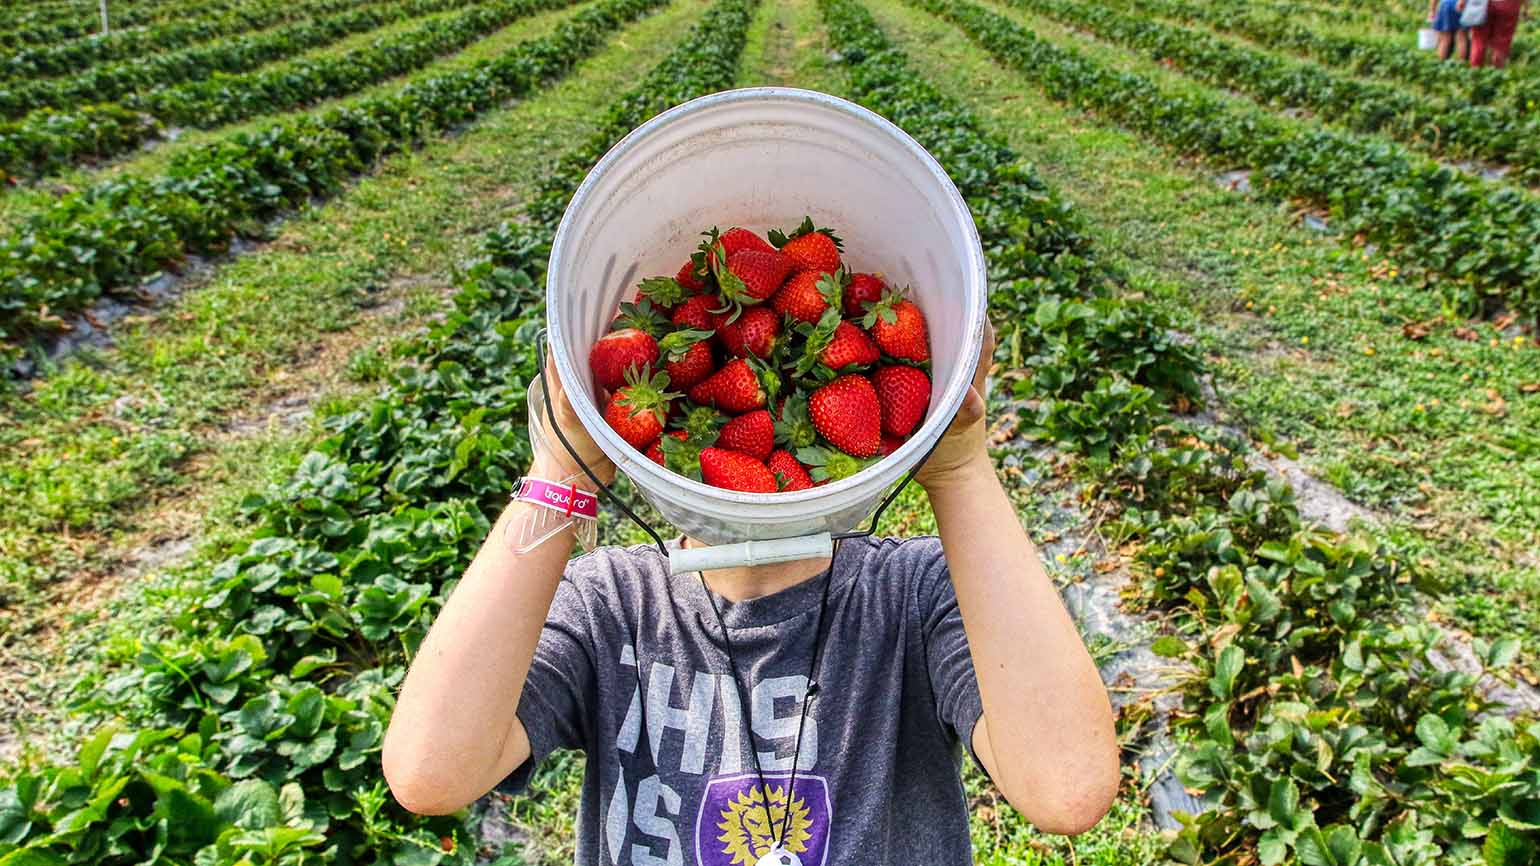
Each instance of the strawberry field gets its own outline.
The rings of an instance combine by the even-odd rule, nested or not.
[[[0,3],[0,571],[0,866],[70,864],[571,863],[582,756],[551,759],[524,796],[490,795],[465,814],[421,818],[394,802],[379,770],[382,735],[407,664],[528,463],[527,410],[551,239],[572,192],[601,154],[647,118],[693,97],[744,85],[806,86],[855,101],[899,124],[943,164],[972,210],[987,260],[995,332],[989,417],[999,473],[1102,670],[1118,713],[1126,776],[1117,805],[1095,830],[1071,839],[1035,831],[970,769],[975,861],[990,864],[1529,864],[1540,856],[1540,113],[1540,73],[1525,20],[1508,70],[1468,69],[1414,50],[1419,3],[970,0],[230,0],[115,3],[110,34],[82,0]],[[925,343],[903,342],[916,310],[873,275],[841,272],[834,238],[790,212],[745,264],[729,225],[619,312],[669,378],[638,382],[609,369],[617,430],[665,466],[769,491],[857,473],[900,444],[925,407],[890,414],[889,393],[927,388]],[[874,411],[859,437],[818,427],[824,390]],[[908,490],[884,517],[883,533],[933,532],[923,494]],[[663,410],[665,391],[703,412],[638,428],[632,406]],[[626,519],[603,513],[601,541],[643,541]],[[720,313],[685,313],[696,290]]]

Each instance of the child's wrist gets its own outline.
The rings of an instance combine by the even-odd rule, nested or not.
[[[998,483],[994,467],[986,452],[981,450],[972,456],[954,465],[939,468],[935,471],[922,472],[916,479],[932,498],[947,495],[955,491],[977,491],[983,485]]]
[[[528,475],[558,482],[576,475],[578,487],[590,488],[594,486],[592,481],[579,465],[567,454],[537,453],[531,463]],[[607,485],[613,482],[616,472],[615,468],[608,460],[604,460],[601,465],[593,465],[589,467],[597,477]]]

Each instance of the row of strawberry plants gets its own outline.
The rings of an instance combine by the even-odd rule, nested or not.
[[[478,0],[397,0],[273,29],[269,31],[220,39],[174,51],[156,53],[119,63],[102,64],[66,77],[0,84],[0,117],[15,118],[43,109],[58,109],[112,100],[160,85],[196,81],[214,73],[237,73],[292,56],[308,49],[330,44],[343,36],[374,30],[394,22],[462,7]]]
[[[1477,104],[1492,104],[1518,113],[1533,112],[1540,103],[1540,93],[1526,76],[1516,76],[1488,67],[1473,69],[1461,64],[1440,62],[1433,53],[1413,51],[1405,44],[1318,31],[1298,22],[1298,17],[1284,12],[1271,13],[1253,8],[1242,0],[1218,0],[1202,4],[1186,0],[1142,0],[1130,9],[1205,26],[1244,37],[1268,47],[1309,56],[1329,66],[1362,74],[1404,82],[1452,99],[1458,97]]]
[[[185,19],[60,42],[50,41],[29,42],[17,47],[0,65],[0,75],[10,80],[73,74],[92,64],[134,58],[165,50],[174,50],[193,44],[310,18],[320,18],[369,4],[372,0],[305,0],[298,2],[279,0],[258,0],[242,3],[236,10],[216,15],[189,16]]]
[[[78,309],[106,291],[134,285],[138,279],[179,261],[187,253],[223,250],[244,225],[272,217],[315,196],[332,193],[383,154],[415,145],[425,136],[457,126],[567,70],[578,59],[598,48],[613,28],[663,0],[628,0],[581,11],[547,37],[526,41],[505,54],[464,69],[415,80],[392,92],[180,152],[157,178],[115,178],[64,195],[20,223],[12,234],[0,240],[0,336],[19,337],[43,325],[39,312],[44,306],[56,314]],[[509,0],[530,13],[572,0]]]
[[[1348,235],[1391,247],[1412,268],[1436,276],[1450,308],[1476,313],[1487,300],[1501,300],[1528,314],[1540,313],[1540,261],[1533,239],[1540,235],[1540,202],[1513,187],[1491,183],[1382,141],[1287,119],[1249,106],[1234,105],[1217,95],[1171,91],[1149,76],[1110,69],[1070,46],[1058,46],[973,3],[930,0],[928,7],[955,20],[1002,62],[1041,84],[1055,98],[1098,112],[1178,150],[1203,154],[1219,162],[1254,167],[1253,183],[1265,193],[1330,206]]]
[[[848,96],[901,126],[940,161],[969,204],[989,263],[991,317],[1001,323],[1000,346],[1038,359],[1038,375],[1029,382],[1038,413],[1032,422],[1045,436],[1083,443],[1086,450],[1102,454],[1117,438],[1147,430],[1150,415],[1143,407],[1178,399],[1197,400],[1197,355],[1173,336],[1165,319],[1146,303],[1118,298],[1113,291],[1118,276],[1097,260],[1081,216],[1001,139],[985,132],[975,116],[923,78],[854,0],[827,0],[822,4],[832,44],[849,71]],[[1112,403],[1122,407],[1121,412],[1102,411]]]
[[[369,47],[313,59],[300,59],[237,75],[217,74],[179,86],[132,94],[120,104],[90,105],[70,112],[39,111],[18,122],[0,126],[0,176],[35,176],[67,167],[82,160],[107,158],[131,150],[158,133],[161,123],[214,128],[264,113],[291,109],[351,93],[384,80],[415,70],[549,4],[532,4],[527,0],[492,0],[446,18],[431,20],[412,30],[377,39]]]
[[[215,2],[195,4],[181,2],[160,4],[128,5],[109,8],[109,22],[112,28],[124,30],[181,20],[241,15],[242,0],[215,0]],[[47,22],[27,23],[0,30],[0,49],[21,48],[31,45],[54,43],[92,37],[100,34],[99,9],[91,9],[85,14]]]
[[[1177,724],[1187,743],[1177,767],[1184,784],[1202,793],[1213,810],[1189,819],[1166,853],[1177,862],[1296,862],[1337,866],[1429,866],[1446,863],[1521,864],[1536,852],[1540,797],[1540,723],[1504,719],[1478,689],[1476,673],[1441,672],[1427,660],[1444,636],[1411,608],[1416,590],[1439,591],[1432,579],[1412,572],[1404,554],[1365,531],[1331,534],[1303,520],[1288,485],[1251,466],[1244,439],[1174,417],[1170,395],[1156,392],[1140,403],[1142,425],[1121,425],[1128,404],[1113,400],[1087,401],[1083,430],[1037,428],[1090,459],[1080,462],[1089,499],[1105,509],[1105,535],[1131,559],[1142,589],[1141,604],[1168,611],[1177,629],[1155,642],[1156,652],[1184,659],[1194,670]],[[1024,317],[1051,324],[1074,354],[1095,354],[1106,339],[1095,339],[1099,316],[1085,305],[1048,296]],[[958,22],[984,44],[1006,45],[1026,32],[976,6],[915,0]],[[1016,396],[1039,401],[1044,379],[1055,381],[1063,352],[1030,347]],[[1517,638],[1475,646],[1488,671],[1504,672],[1519,654]],[[847,15],[830,24],[857,33],[860,24]],[[823,0],[828,6],[851,6],[856,0]],[[999,31],[996,41],[983,37],[985,27]]]
[[[99,10],[48,21],[20,22],[15,26],[0,30],[0,48],[23,47],[27,45],[63,41],[90,36],[100,32]],[[111,23],[118,28],[130,28],[204,14],[218,15],[236,10],[240,4],[235,0],[218,0],[207,5],[193,6],[179,4],[138,6],[125,6],[110,12]]]
[[[1436,153],[1482,158],[1511,165],[1522,183],[1540,183],[1540,117],[1533,112],[1512,112],[1488,105],[1474,105],[1459,99],[1451,101],[1406,92],[1405,88],[1343,76],[1311,63],[1284,59],[1230,43],[1209,33],[1163,23],[1142,14],[1122,14],[1100,3],[1061,4],[1045,0],[1013,0],[1018,6],[1089,31],[1113,42],[1146,51],[1157,60],[1176,62],[1187,74],[1222,87],[1231,88],[1277,104],[1310,109],[1322,119],[1364,132],[1387,134]]]
[[[170,599],[173,634],[127,641],[118,673],[88,676],[80,685],[84,712],[122,719],[84,742],[76,764],[22,768],[0,790],[0,860],[26,850],[38,862],[106,864],[349,863],[470,864],[477,848],[460,819],[410,816],[392,802],[381,780],[379,749],[396,688],[436,609],[471,559],[530,453],[525,424],[525,388],[536,371],[532,337],[542,324],[541,289],[554,224],[542,221],[489,234],[486,259],[470,269],[446,319],[411,346],[382,394],[365,407],[328,420],[332,432],[284,482],[245,503],[254,533],[210,572],[190,574]],[[588,151],[601,151],[647,117],[673,103],[732,85],[755,0],[720,0],[636,88],[618,99]]]
[[[80,20],[99,25],[99,5],[78,2],[33,2],[20,6],[10,6],[0,5],[0,28],[6,32],[47,26],[62,22]],[[168,3],[175,4],[179,0],[148,0],[148,2],[137,2],[129,9],[125,10],[132,20],[128,24],[141,23],[145,20],[144,16],[152,10],[165,7]]]

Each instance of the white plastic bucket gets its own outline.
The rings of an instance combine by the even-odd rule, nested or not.
[[[948,425],[968,391],[980,350],[987,306],[986,266],[977,231],[965,202],[937,162],[913,139],[882,117],[845,100],[808,90],[756,88],[722,92],[697,99],[656,116],[628,135],[602,158],[574,194],[555,236],[547,279],[548,325],[555,362],[581,422],[602,449],[668,521],[692,537],[713,545],[805,537],[784,547],[789,555],[776,556],[773,545],[742,546],[736,560],[719,550],[710,567],[808,555],[807,537],[855,528],[887,490],[924,456]],[[619,302],[633,297],[640,278],[673,274],[709,226],[743,226],[759,232],[797,224],[806,215],[841,232],[846,263],[855,271],[883,271],[891,285],[912,286],[912,296],[927,316],[933,357],[931,409],[923,426],[893,455],[853,477],[801,492],[753,494],[718,489],[666,470],[631,448],[604,423],[586,358],[595,340],[607,330]]]
[[[1436,50],[1438,43],[1438,32],[1431,28],[1420,28],[1417,34],[1417,44],[1419,50],[1428,51]]]

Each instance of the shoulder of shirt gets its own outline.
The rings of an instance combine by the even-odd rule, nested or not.
[[[859,543],[865,546],[865,551],[859,559],[851,558],[850,565],[862,579],[909,583],[923,579],[926,573],[934,570],[931,566],[943,557],[939,536],[932,535],[907,537],[881,537],[873,536],[846,541],[845,544]]]
[[[591,608],[617,609],[622,599],[638,592],[662,591],[668,578],[667,562],[652,544],[640,544],[628,547],[601,546],[568,561],[562,579]]]

